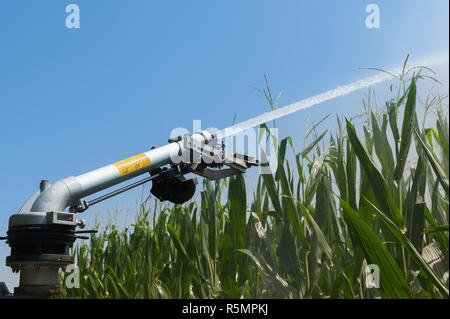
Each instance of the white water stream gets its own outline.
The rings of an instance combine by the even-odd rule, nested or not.
[[[348,84],[302,100],[269,112],[264,113],[250,119],[231,126],[220,131],[219,136],[224,138],[238,134],[246,130],[293,113],[319,104],[351,93],[361,89],[369,87],[393,78],[389,73],[380,72],[379,74],[361,79],[352,83]],[[422,59],[412,64],[408,65],[408,68],[419,66],[431,67],[448,62],[449,58],[449,51],[445,52]],[[390,73],[396,75],[400,75],[404,66],[401,66],[387,71]]]

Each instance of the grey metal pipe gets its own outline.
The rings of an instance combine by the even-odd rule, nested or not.
[[[94,170],[75,177],[72,176],[59,180],[52,184],[45,183],[41,188],[41,192],[32,199],[26,203],[27,209],[20,212],[35,212],[64,211],[65,208],[75,203],[80,199],[98,192],[110,187],[168,164],[173,163],[173,159],[178,158],[184,151],[183,143],[179,142],[173,142],[166,145],[131,157],[120,161]],[[209,130],[206,130],[192,134],[192,138],[196,143],[207,144],[216,138],[215,133]]]
[[[117,184],[148,172],[152,170],[171,163],[171,156],[174,156],[180,152],[180,145],[177,143],[171,143],[169,144],[149,151],[144,153],[133,156],[129,158],[80,175],[76,177],[80,184],[82,189],[81,197],[85,197]]]

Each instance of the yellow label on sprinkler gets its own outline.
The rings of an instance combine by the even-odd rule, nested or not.
[[[151,164],[151,160],[144,154],[139,154],[129,158],[119,161],[113,164],[114,165],[118,168],[120,175],[121,176],[122,176],[126,175],[143,168],[150,165]]]

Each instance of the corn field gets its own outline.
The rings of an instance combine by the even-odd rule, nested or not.
[[[73,252],[80,271],[80,289],[63,289],[63,298],[448,298],[449,250],[449,136],[448,103],[437,94],[430,95],[424,103],[418,103],[417,88],[427,78],[416,68],[415,73],[404,71],[392,93],[394,97],[378,110],[367,104],[359,127],[356,120],[337,117],[338,132],[319,131],[321,122],[306,128],[301,152],[294,151],[295,136],[279,141],[278,167],[275,173],[260,175],[256,187],[248,197],[244,176],[240,175],[216,182],[203,181],[200,201],[170,206],[159,204],[149,196],[141,205],[134,224],[124,229],[111,224],[73,248]],[[367,286],[367,265],[376,265],[379,270],[379,289]],[[273,107],[273,102],[269,87],[261,91]],[[433,114],[433,125],[427,128],[425,116]]]

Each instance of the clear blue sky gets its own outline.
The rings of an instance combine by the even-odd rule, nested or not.
[[[408,53],[418,58],[448,49],[449,0],[345,1],[255,0],[193,0],[189,1],[123,0],[111,1],[95,0],[47,0],[43,1],[3,0],[0,4],[0,163],[2,170],[0,224],[0,236],[6,233],[8,219],[38,187],[41,179],[53,181],[66,176],[77,175],[143,151],[154,145],[163,145],[174,127],[192,128],[192,119],[201,119],[205,126],[221,128],[230,125],[236,112],[239,122],[269,109],[252,87],[264,87],[263,74],[268,74],[274,92],[284,91],[282,106],[374,73],[357,67],[378,67],[389,68],[401,64]],[[318,120],[323,114],[359,111],[363,91],[343,99],[309,110],[312,119]],[[283,134],[301,135],[306,115],[304,111],[281,123]],[[368,3],[377,3],[381,11],[380,29],[367,29],[365,8]],[[71,3],[79,5],[81,17],[81,29],[67,29],[65,7]],[[0,242],[0,280],[13,280],[3,263],[10,249]],[[138,191],[121,197],[121,208],[133,208],[138,198]],[[113,201],[100,207],[105,210],[119,203]]]

